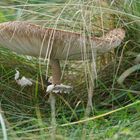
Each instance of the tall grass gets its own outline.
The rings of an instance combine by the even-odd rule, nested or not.
[[[97,72],[98,78],[96,82],[93,99],[93,112],[89,118],[84,119],[84,114],[86,107],[88,86],[87,85],[88,79],[85,79],[89,64],[85,62],[70,61],[72,62],[63,61],[61,65],[64,70],[63,81],[67,84],[71,83],[74,87],[74,91],[68,95],[65,94],[57,95],[57,100],[56,117],[58,124],[56,131],[56,139],[66,139],[73,140],[87,139],[91,140],[108,139],[117,139],[132,140],[140,138],[140,123],[139,119],[140,111],[139,103],[140,85],[140,72],[137,68],[124,79],[122,84],[117,84],[117,79],[121,77],[122,73],[131,68],[135,65],[134,60],[136,56],[140,53],[140,42],[139,38],[140,32],[139,24],[140,20],[140,4],[139,0],[110,1],[96,0],[81,1],[74,0],[64,1],[58,0],[54,1],[20,0],[11,1],[0,1],[0,21],[20,20],[24,20],[45,26],[64,30],[69,30],[73,32],[79,32],[84,35],[93,36],[99,36],[103,34],[107,31],[113,28],[122,27],[126,30],[126,37],[123,43],[118,49],[97,58]],[[15,54],[1,47],[0,50],[0,97],[1,107],[4,114],[4,118],[8,123],[6,123],[6,130],[4,127],[0,127],[0,139],[3,139],[3,133],[7,131],[8,139],[12,140],[25,139],[34,139],[38,140],[49,139],[51,135],[51,128],[50,123],[51,119],[50,108],[47,95],[41,84],[42,80],[45,82],[45,76],[47,64],[42,59],[40,60],[33,58],[29,61],[28,57]],[[14,81],[15,68],[19,70],[21,74],[34,80],[34,85],[31,87],[20,88]],[[82,124],[86,121],[87,125]],[[39,65],[41,65],[41,71],[39,66]],[[51,73],[49,70],[49,76]]]

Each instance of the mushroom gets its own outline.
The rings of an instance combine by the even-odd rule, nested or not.
[[[97,55],[101,55],[102,54],[110,51],[111,49],[116,47],[120,45],[125,36],[125,32],[124,30],[120,28],[114,29],[108,32],[108,33],[101,37],[93,37],[85,36],[81,34],[72,32],[59,30],[51,28],[45,28],[38,25],[37,25],[22,21],[12,21],[14,22],[9,22],[1,23],[0,26],[0,44],[4,47],[8,48],[17,53],[20,54],[32,56],[39,57],[50,60],[50,64],[52,71],[52,84],[57,86],[58,85],[59,85],[61,90],[61,72],[60,67],[59,60],[86,60],[91,59]]]
[[[46,59],[50,59],[50,64],[52,68],[53,80],[53,84],[59,84],[62,82],[60,81],[61,73],[59,64],[59,60],[75,60],[92,59],[94,53],[95,54],[101,54],[105,53],[118,46],[122,41],[125,36],[125,32],[122,28],[115,29],[106,34],[105,36],[101,37],[90,37],[84,36],[80,35],[82,34],[65,31],[48,28],[41,27],[37,25],[28,23],[23,21],[12,21],[14,22],[9,22],[1,23],[0,26],[0,44],[5,47],[10,49],[15,52],[19,54],[28,55],[37,57],[41,57]],[[84,53],[86,53],[86,57],[82,57]],[[86,45],[86,50],[85,48]]]

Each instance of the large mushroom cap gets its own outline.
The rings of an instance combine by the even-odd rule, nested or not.
[[[83,53],[87,53],[87,59],[93,58],[92,57],[92,51],[94,50],[100,53],[104,53],[108,51],[112,48],[118,46],[122,41],[125,35],[125,33],[123,29],[116,29],[112,31],[111,31],[103,37],[98,38],[96,37],[91,38],[83,36],[81,34],[70,32],[53,29],[47,28],[21,21],[12,21],[14,22],[9,22],[1,23],[0,26],[0,43],[1,45],[10,49],[20,54],[28,55],[38,57],[58,59],[68,59],[79,60],[83,58]],[[82,51],[85,49],[85,41],[86,43],[86,51]]]

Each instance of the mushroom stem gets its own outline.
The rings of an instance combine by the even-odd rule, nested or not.
[[[55,114],[56,116],[55,111],[55,103],[56,101],[54,93],[50,93],[50,98],[49,96],[50,101],[51,111],[51,127],[52,125],[51,134],[51,140],[55,140],[56,138],[56,121]]]
[[[52,60],[51,58],[50,63],[50,64],[52,71],[52,82],[55,86],[55,84],[60,85],[61,83],[61,70],[59,60]]]
[[[61,83],[61,70],[59,60],[50,60],[50,64],[52,71],[52,84],[60,85]],[[55,111],[55,107],[56,99],[54,94],[56,93],[51,92],[50,95],[50,99],[51,113],[51,124],[52,128],[51,135],[51,140],[55,140],[56,138],[55,139],[56,133],[56,120],[55,115],[56,117]]]

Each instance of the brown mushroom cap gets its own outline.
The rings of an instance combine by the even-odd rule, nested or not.
[[[10,49],[20,54],[28,55],[38,57],[56,59],[66,59],[81,60],[83,57],[83,53],[87,53],[87,59],[91,59],[92,57],[92,51],[94,52],[103,53],[108,52],[110,49],[120,45],[125,36],[125,31],[122,29],[115,29],[111,31],[103,37],[98,38],[96,37],[91,37],[91,38],[83,36],[81,34],[70,32],[53,29],[47,28],[21,21],[12,21],[14,22],[9,22],[1,23],[0,26],[0,44],[5,47]]]

